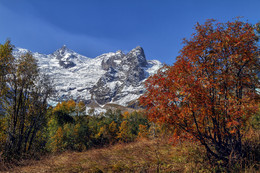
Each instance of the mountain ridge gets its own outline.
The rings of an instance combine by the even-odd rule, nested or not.
[[[70,99],[81,100],[88,104],[95,102],[102,107],[106,104],[117,104],[123,106],[128,106],[128,103],[139,98],[144,92],[144,81],[151,75],[155,74],[162,65],[158,60],[147,60],[143,48],[138,46],[125,54],[121,50],[114,52],[105,53],[94,58],[89,58],[80,54],[79,54],[63,45],[60,49],[58,49],[51,54],[41,54],[33,51],[32,54],[37,60],[40,71],[50,76],[53,80],[56,87],[57,97],[50,100],[53,104]],[[13,52],[14,57],[19,57],[20,55],[31,51],[21,48],[16,48]]]

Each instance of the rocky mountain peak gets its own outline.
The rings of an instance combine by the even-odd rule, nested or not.
[[[117,53],[115,54],[120,55],[124,55],[124,53],[120,50],[119,50],[115,52]]]
[[[59,64],[64,68],[71,68],[76,66],[78,64],[76,63],[81,63],[81,61],[80,57],[82,57],[82,56],[73,51],[66,47],[68,46],[64,45],[61,48],[56,50],[52,55],[52,57],[53,57],[59,60]]]
[[[121,99],[120,94],[122,90],[126,87],[134,88],[142,86],[142,82],[146,77],[146,73],[145,69],[148,65],[143,49],[139,46],[130,51],[127,55],[123,54],[122,51],[118,51],[115,53],[111,53],[103,55],[103,59],[101,65],[102,65],[102,69],[106,71],[106,72],[99,80],[90,92],[94,96],[97,103],[102,105],[108,102],[116,102]],[[137,90],[130,93],[134,95],[139,95],[143,93],[143,91]]]
[[[144,52],[143,48],[139,46],[137,46],[137,47],[131,50],[126,56],[127,61],[129,61],[136,64],[137,66],[137,64],[141,66],[142,67],[146,67],[148,65]]]
[[[67,52],[73,52],[65,45],[64,45],[59,49],[57,50],[62,54],[66,53]]]
[[[56,58],[61,58],[63,56],[67,54],[71,54],[74,52],[72,51],[69,49],[68,49],[66,45],[63,45],[62,47],[56,50],[53,54],[55,56],[59,56]]]
[[[58,102],[70,99],[78,100],[82,100],[86,103],[91,104],[93,102],[100,105],[111,104],[116,104],[124,106],[128,106],[128,103],[139,98],[143,94],[144,90],[143,83],[148,76],[154,74],[161,67],[161,63],[156,60],[146,60],[146,59],[143,49],[140,47],[133,48],[129,53],[125,54],[121,51],[106,53],[92,59],[81,55],[69,49],[64,45],[52,54],[46,55],[37,53],[33,53],[33,56],[38,60],[38,64],[42,72],[50,76],[53,80],[56,87],[57,97],[53,98],[52,102]],[[13,52],[15,56],[26,52],[22,49],[18,49]]]

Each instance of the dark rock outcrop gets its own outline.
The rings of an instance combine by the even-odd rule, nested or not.
[[[124,87],[131,87],[129,86],[137,87],[141,85],[141,81],[145,79],[145,73],[144,69],[148,64],[143,50],[141,47],[137,47],[132,50],[126,55],[119,51],[113,56],[106,58],[102,61],[102,69],[107,70],[107,72],[102,76],[94,87],[91,91],[91,93],[99,104],[102,104],[118,100],[125,96],[124,94],[119,94]],[[140,94],[141,91],[130,91],[129,95],[130,94]]]

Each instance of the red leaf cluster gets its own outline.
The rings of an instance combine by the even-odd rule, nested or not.
[[[184,136],[191,136],[195,139],[199,140],[206,148],[210,146],[229,148],[227,153],[234,149],[229,147],[235,141],[239,142],[241,138],[240,130],[250,116],[256,113],[258,108],[255,97],[258,98],[257,89],[259,86],[259,81],[257,75],[259,71],[259,50],[256,43],[258,38],[252,25],[239,21],[223,23],[218,23],[213,20],[209,20],[203,25],[197,24],[195,33],[190,40],[184,40],[184,46],[176,62],[173,66],[165,66],[159,70],[157,74],[149,78],[146,83],[147,92],[140,99],[141,104],[146,107],[147,113],[150,119],[155,122],[171,124],[180,131],[179,135]],[[179,136],[175,134],[176,139]]]

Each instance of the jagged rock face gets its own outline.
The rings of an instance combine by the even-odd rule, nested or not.
[[[122,51],[118,51],[115,53],[107,53],[99,56],[93,59],[80,55],[64,46],[62,48],[57,50],[52,54],[46,55],[37,53],[33,53],[34,57],[38,60],[41,71],[49,75],[53,79],[55,86],[56,84],[57,96],[51,100],[54,101],[63,101],[71,98],[75,100],[84,100],[86,103],[95,102],[101,105],[108,103],[113,103],[125,106],[130,102],[140,97],[140,95],[144,93],[144,88],[143,83],[146,79],[146,78],[155,73],[161,66],[161,62],[154,60],[147,61],[143,50],[141,47],[137,47],[125,55]],[[14,52],[14,57],[29,51],[25,49],[16,49]]]
[[[138,87],[143,84],[140,82],[146,78],[145,73],[145,69],[148,65],[143,49],[141,47],[137,47],[125,55],[119,50],[115,55],[103,60],[102,63],[102,69],[107,70],[107,72],[101,77],[97,83],[90,92],[95,96],[95,100],[100,104],[104,104],[110,102],[116,102],[122,98],[118,95],[122,91],[124,87],[130,87],[128,86]],[[139,95],[143,93],[143,91],[138,90],[136,91],[129,91],[129,93],[135,95]]]
[[[105,53],[103,56],[104,57],[105,57],[102,61],[102,69],[108,71],[106,70],[110,70],[108,69],[112,67],[113,68],[119,67],[118,66],[118,61],[121,61],[122,58],[125,57],[125,56],[122,51],[118,51],[113,55],[109,55],[108,57]],[[102,55],[100,56],[102,57]]]
[[[53,53],[53,57],[54,57],[59,60],[59,65],[65,68],[70,68],[76,66],[76,64],[72,61],[70,61],[76,58],[76,57],[72,52],[68,50],[66,46],[65,45],[60,49],[59,49]]]
[[[123,62],[125,64],[132,64],[134,66],[140,66],[144,67],[148,65],[144,52],[142,48],[138,46],[139,47],[137,47],[129,52],[126,56],[126,57]]]

